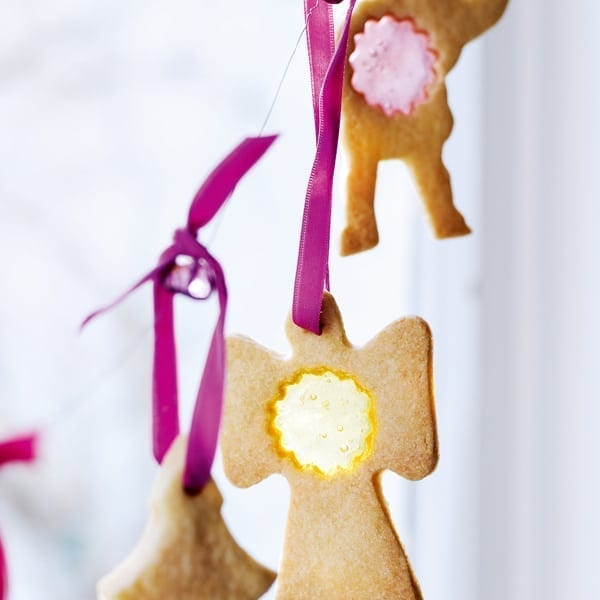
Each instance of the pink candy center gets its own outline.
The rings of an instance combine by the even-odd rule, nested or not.
[[[434,66],[438,55],[430,46],[428,33],[417,31],[412,20],[408,19],[397,20],[390,16],[385,16],[378,21],[372,20],[367,21],[363,32],[355,35],[355,49],[349,59],[353,72],[351,83],[354,90],[363,95],[370,106],[381,108],[388,117],[398,113],[409,115],[413,113],[417,106],[426,102],[428,89],[434,82],[436,77]]]

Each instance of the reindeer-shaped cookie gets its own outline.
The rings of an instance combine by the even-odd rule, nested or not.
[[[322,333],[319,337],[288,322],[287,334],[294,351],[287,361],[246,338],[234,337],[228,340],[228,378],[221,442],[225,472],[234,484],[246,488],[274,473],[282,473],[290,484],[291,496],[286,535],[277,588],[277,600],[336,599],[421,600],[420,590],[391,522],[380,487],[381,472],[388,468],[414,481],[433,471],[438,457],[433,393],[431,336],[427,324],[419,318],[405,318],[390,325],[362,348],[354,348],[347,340],[338,308],[330,295],[325,294],[321,317]]]
[[[458,59],[463,46],[496,23],[505,10],[508,0],[364,0],[355,10],[352,20],[343,94],[343,138],[349,154],[349,173],[347,183],[347,224],[342,237],[342,255],[368,250],[379,242],[374,210],[374,194],[379,160],[399,158],[404,160],[412,171],[421,194],[436,237],[441,238],[465,235],[471,232],[461,214],[454,206],[449,175],[442,161],[442,148],[452,129],[453,119],[448,105],[445,78]]]
[[[182,486],[186,439],[180,436],[174,443],[164,459],[152,496],[152,514],[145,531],[136,548],[123,564],[98,583],[98,600],[255,600],[263,595],[275,580],[275,574],[258,564],[239,547],[229,532],[220,514],[222,499],[220,492],[211,479],[197,496],[187,496]]]

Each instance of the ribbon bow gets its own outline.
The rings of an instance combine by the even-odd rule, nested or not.
[[[13,462],[32,462],[36,457],[37,434],[28,434],[0,442],[0,467]],[[8,577],[4,550],[0,538],[0,600],[5,600],[8,589]]]
[[[83,322],[82,328],[97,316],[115,307],[134,291],[149,281],[153,282],[154,302],[153,416],[153,452],[159,464],[179,432],[177,369],[174,321],[174,294],[183,294],[194,299],[205,299],[217,292],[220,310],[197,395],[191,423],[184,474],[184,486],[189,493],[197,493],[208,481],[216,449],[223,402],[225,363],[224,327],[227,303],[227,291],[224,273],[219,263],[197,239],[198,231],[211,220],[231,194],[240,180],[263,155],[278,136],[264,136],[244,139],[210,174],[193,199],[189,212],[186,228],[176,230],[172,244],[161,254],[157,266],[113,302],[89,315]]]

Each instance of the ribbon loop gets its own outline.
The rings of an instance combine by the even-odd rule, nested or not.
[[[347,46],[352,13],[356,0],[350,1],[337,48],[333,50],[333,22],[331,18],[331,6],[320,2],[310,8],[311,0],[305,0],[305,13],[307,24],[307,32],[317,136],[317,146],[306,194],[296,273],[292,314],[294,322],[299,326],[316,334],[320,334],[320,319],[323,291],[329,287],[328,264],[330,236],[333,181],[340,126],[342,89]],[[315,93],[318,89],[318,103],[315,99]]]
[[[263,155],[278,136],[264,136],[245,139],[212,171],[193,199],[189,212],[187,227],[175,230],[172,244],[161,255],[156,267],[112,303],[88,316],[83,323],[83,327],[92,319],[117,305],[131,293],[148,281],[153,281],[154,313],[153,411],[153,453],[160,464],[179,431],[177,368],[173,301],[176,294],[185,295],[195,300],[204,300],[217,291],[220,310],[212,338],[196,400],[189,436],[183,486],[190,492],[198,492],[209,479],[217,443],[223,400],[225,365],[224,327],[227,303],[227,291],[224,273],[219,263],[197,239],[198,231],[211,220],[231,194],[242,177]]]

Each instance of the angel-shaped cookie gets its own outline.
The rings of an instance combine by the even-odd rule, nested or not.
[[[277,588],[278,600],[337,599],[418,600],[422,596],[389,517],[380,486],[380,473],[388,468],[412,480],[423,478],[435,468],[438,455],[432,380],[431,334],[426,323],[418,318],[406,318],[391,324],[363,348],[352,347],[346,338],[341,317],[333,297],[325,293],[321,317],[322,333],[319,337],[288,322],[287,333],[294,353],[287,361],[246,338],[234,337],[228,340],[228,380],[221,443],[226,474],[234,484],[247,488],[273,473],[282,473],[290,484],[291,496],[286,535]]]
[[[164,460],[151,499],[151,516],[143,535],[134,551],[116,570],[101,580],[98,586],[98,600],[256,600],[266,592],[275,579],[275,574],[255,562],[234,540],[220,514],[222,499],[220,492],[212,480],[195,496],[186,495],[182,485],[186,439],[182,436],[175,441]]]
[[[343,137],[349,156],[349,173],[347,183],[347,224],[342,237],[342,254],[347,255],[368,249],[378,244],[378,234],[374,211],[374,198],[378,161],[399,158],[405,161],[415,177],[436,237],[444,238],[468,234],[470,230],[454,205],[449,175],[442,160],[442,148],[453,127],[453,118],[448,106],[445,77],[455,64],[464,45],[495,24],[505,10],[508,0],[367,0],[359,4],[353,15],[343,93]]]

